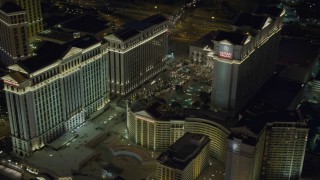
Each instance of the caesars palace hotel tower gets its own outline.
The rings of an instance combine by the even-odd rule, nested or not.
[[[233,24],[233,31],[229,32],[221,31],[217,31],[213,37],[214,47],[214,53],[208,55],[214,61],[212,88],[212,105],[217,108],[226,110],[230,112],[237,112],[243,107],[273,73],[278,55],[278,49],[280,37],[280,33],[284,11],[282,8],[261,6],[257,8],[255,12],[251,14],[245,13],[241,13],[236,19]]]
[[[168,39],[167,34],[168,22],[167,18],[159,14],[157,14],[146,18],[136,23],[124,25],[123,28],[113,34],[105,37],[108,42],[108,61],[107,65],[108,71],[108,87],[110,91],[119,95],[124,96],[126,95],[164,70],[166,61],[166,57],[168,50]]]
[[[98,115],[109,100],[108,97],[106,81],[106,52],[103,43],[98,39],[92,36],[86,35],[63,45],[50,42],[46,42],[43,46],[38,49],[37,55],[15,64],[8,67],[10,72],[2,78],[4,82],[4,89],[6,96],[10,126],[13,148],[13,152],[19,156],[28,156],[34,151],[40,148],[54,140],[66,132],[77,127],[86,120]]]

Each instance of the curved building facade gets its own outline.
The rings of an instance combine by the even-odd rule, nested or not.
[[[208,136],[210,139],[210,155],[224,164],[226,160],[228,141],[227,139],[230,133],[228,129],[211,119],[180,117],[175,116],[169,117],[156,117],[154,112],[146,110],[136,112],[132,112],[129,108],[128,110],[127,115],[127,126],[130,139],[134,141],[138,145],[157,151],[163,151],[169,149],[167,148],[186,133],[186,132],[202,134]]]
[[[199,118],[186,118],[185,125],[185,132],[197,133],[206,135],[211,139],[210,144],[210,155],[218,160],[224,164],[224,163],[226,159],[228,142],[227,138],[230,133],[230,131],[221,125],[211,120]]]

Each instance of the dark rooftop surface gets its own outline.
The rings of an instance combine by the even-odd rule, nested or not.
[[[158,162],[166,166],[168,166],[175,169],[183,170],[201,151],[210,141],[209,137],[205,135],[193,133],[189,133],[187,132],[173,144],[170,146],[168,150],[160,154],[158,158],[157,159]]]
[[[69,43],[71,46],[76,47],[83,49],[87,48],[96,44],[100,42],[101,42],[101,40],[93,36],[89,35],[85,35],[81,37],[74,40]]]
[[[217,31],[213,37],[213,40],[219,41],[226,40],[230,42],[235,45],[243,45],[248,37],[248,35],[239,33],[237,32],[231,32],[221,31]]]
[[[81,16],[66,22],[61,24],[62,28],[64,28],[71,29],[71,30],[83,32],[95,34],[104,30],[105,30],[110,27],[110,22],[107,21],[99,18],[98,16],[90,15],[85,15]]]
[[[293,111],[285,110],[267,110],[265,111],[261,111],[261,112],[257,114],[253,114],[249,111],[245,114],[243,114],[243,118],[236,124],[236,127],[246,127],[251,131],[258,135],[263,128],[265,127],[266,123],[279,122],[299,122],[303,121],[301,114],[299,111],[291,110]]]
[[[185,113],[188,118],[200,118],[205,119],[209,121],[211,121],[220,125],[227,129],[229,129],[234,126],[234,124],[237,122],[232,118],[229,116],[231,115],[225,112],[217,111],[217,112],[209,110],[201,109],[186,109]],[[190,119],[186,120],[189,121],[190,121]]]
[[[177,112],[172,111],[165,105],[158,102],[155,102],[153,103],[144,110],[149,113],[154,119],[159,120],[165,121],[168,120],[174,120],[172,119],[178,120],[182,120],[186,118],[186,116],[184,115],[182,115]]]
[[[38,49],[37,49],[36,53],[37,55],[17,63],[29,73],[32,73],[53,63],[57,60],[63,57],[68,50],[72,47],[77,47],[83,49],[87,48],[91,46],[100,42],[100,40],[93,36],[89,35],[86,35],[79,38],[64,44],[60,44],[47,41]]]
[[[142,20],[141,23],[146,23],[155,24],[159,24],[164,22],[167,21],[167,18],[160,14],[155,14],[157,15],[150,16]]]
[[[283,9],[275,6],[260,6],[255,10],[254,14],[267,15],[273,17],[280,17],[281,13],[282,13]]]
[[[268,80],[262,87],[252,100],[250,101],[246,107],[246,108],[250,108],[261,104],[266,104],[271,107],[277,109],[283,110],[287,108],[295,98],[302,89],[301,85],[303,85],[301,83],[288,80],[282,78],[278,76],[274,76]]]
[[[248,26],[258,30],[261,30],[266,21],[268,17],[256,15],[254,15],[246,13],[240,13],[234,22],[233,25],[236,26]]]
[[[131,107],[131,111],[135,113],[136,113],[140,111],[145,111],[156,120],[161,121],[177,120],[194,121],[194,119],[189,119],[192,118],[198,118],[207,120],[220,125],[227,129],[229,129],[235,125],[236,121],[232,118],[229,117],[231,116],[227,113],[219,111],[216,112],[214,111],[203,109],[186,109],[182,112],[180,113],[176,111],[173,111],[171,107],[164,102],[153,102],[153,103],[149,105],[144,102],[140,100],[141,101],[136,101]]]
[[[23,11],[23,9],[15,3],[13,2],[5,2],[0,8],[0,9],[6,13],[10,13],[15,12]]]
[[[279,49],[279,58],[278,62],[282,64],[293,64],[298,65],[303,67],[307,67],[311,64],[312,64],[316,57],[319,57],[320,53],[320,45],[312,43],[310,40],[287,39],[286,39],[282,39],[280,42]]]
[[[29,73],[32,73],[53,63],[58,59],[60,58],[63,53],[67,50],[67,46],[51,42],[45,42],[36,52],[37,55],[29,58],[25,60],[21,61],[20,60],[17,64],[21,66],[23,68]]]
[[[76,15],[68,14],[60,14],[58,15],[53,15],[49,17],[44,17],[44,23],[47,27],[51,27],[56,25],[70,20],[76,17],[74,16]]]
[[[126,40],[136,35],[142,31],[151,27],[157,24],[163,23],[163,22],[167,21],[167,18],[160,14],[156,14],[156,15],[151,16],[144,19],[140,21],[136,22],[126,23],[128,24],[123,25],[121,29],[114,33],[117,37],[123,40]]]
[[[192,42],[192,46],[201,47],[208,46],[212,49],[214,48],[214,44],[213,44],[212,40],[216,32],[214,31],[211,32],[205,35],[193,43]]]
[[[243,143],[249,145],[253,146],[256,145],[257,141],[258,143],[257,138],[246,135],[248,134],[238,133],[234,133],[232,132],[229,136],[228,138],[231,139],[235,138],[240,139],[241,139]],[[245,128],[247,128],[246,126]]]
[[[123,40],[126,40],[140,33],[138,32],[140,31],[138,31],[134,29],[122,29],[120,30],[116,32],[115,31],[115,35],[119,38]]]
[[[49,34],[48,31],[44,31],[37,34],[37,36],[45,39],[50,41],[51,38],[53,41],[57,41],[66,42],[70,41],[74,39],[73,34],[73,33],[63,31],[62,29],[58,29],[54,28],[55,29],[50,29],[50,30]]]

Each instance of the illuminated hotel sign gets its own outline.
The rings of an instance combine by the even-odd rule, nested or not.
[[[232,46],[221,44],[220,45],[219,57],[220,57],[228,59],[232,59],[233,58],[232,53],[233,53],[233,49]]]

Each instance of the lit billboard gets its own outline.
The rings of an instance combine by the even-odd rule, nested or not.
[[[229,59],[233,59],[233,47],[229,45],[221,44],[220,43],[219,56],[219,57]]]

